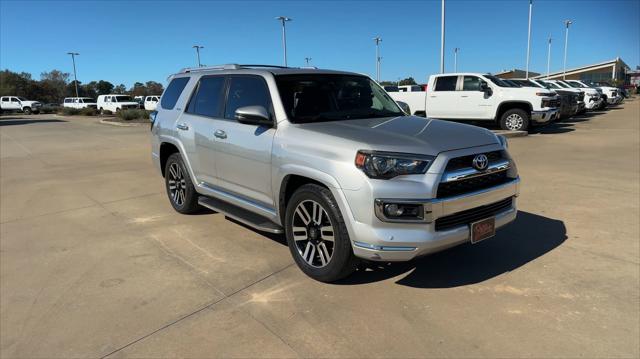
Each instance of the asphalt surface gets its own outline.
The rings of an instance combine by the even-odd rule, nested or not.
[[[187,217],[173,211],[164,192],[163,181],[150,162],[148,130],[146,126],[122,128],[99,124],[95,118],[62,118],[49,115],[1,117],[0,122],[0,356],[4,358],[103,357],[639,357],[640,287],[639,207],[640,197],[640,99],[601,113],[594,113],[537,131],[529,136],[509,139],[522,179],[518,220],[491,239],[476,245],[465,245],[406,264],[383,265],[361,271],[339,284],[324,284],[309,279],[295,266],[282,237],[263,235],[212,212]]]

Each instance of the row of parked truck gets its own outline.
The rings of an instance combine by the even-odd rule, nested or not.
[[[497,123],[502,129],[511,131],[526,130],[533,126],[543,125],[590,110],[602,110],[608,105],[620,103],[623,98],[621,90],[606,83],[593,84],[577,80],[502,79],[489,74],[471,73],[450,73],[431,76],[427,85],[393,86],[386,86],[385,90],[411,114],[451,120],[491,121]]]

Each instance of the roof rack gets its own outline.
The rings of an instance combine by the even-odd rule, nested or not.
[[[187,73],[204,71],[219,70],[234,70],[246,68],[276,68],[285,69],[289,67],[274,65],[248,64],[225,64],[223,65],[217,65],[196,67],[186,68],[181,69],[179,73]]]

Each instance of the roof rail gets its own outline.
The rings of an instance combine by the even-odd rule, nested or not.
[[[185,68],[181,69],[179,73],[185,73],[205,71],[216,70],[234,70],[246,68],[272,68],[285,69],[290,67],[276,65],[258,64],[225,64],[223,65],[215,65],[209,66],[195,67]]]
[[[225,65],[220,65],[204,66],[198,67],[184,68],[180,70],[180,73],[186,73],[203,71],[216,70],[222,70],[239,69],[241,65],[235,64],[223,64]]]

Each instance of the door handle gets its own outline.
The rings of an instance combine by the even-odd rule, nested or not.
[[[466,95],[461,95],[462,98],[467,98],[470,96]]]
[[[226,132],[222,130],[217,130],[214,132],[214,136],[217,138],[222,139],[226,139],[227,137]]]
[[[178,130],[182,130],[185,131],[189,129],[189,126],[185,123],[179,123],[181,124],[177,124],[176,127]]]

